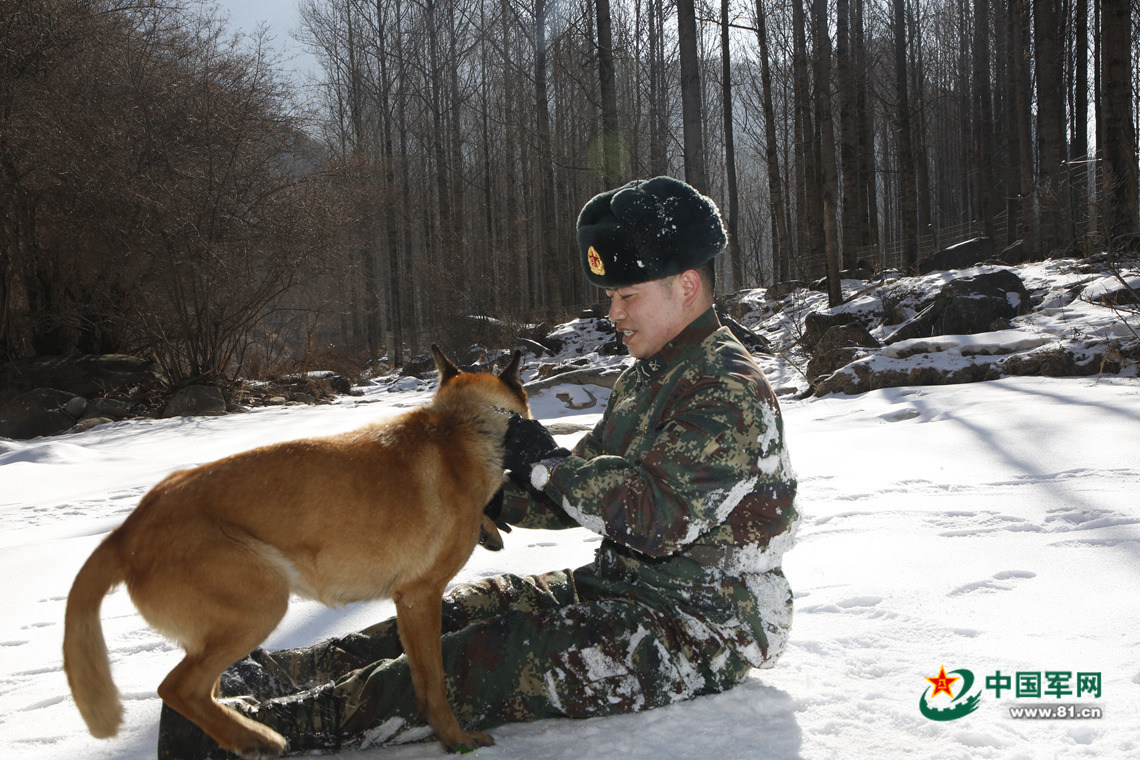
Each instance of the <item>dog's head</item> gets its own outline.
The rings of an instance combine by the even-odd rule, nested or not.
[[[514,351],[507,366],[499,374],[464,372],[433,343],[432,350],[439,376],[439,388],[437,398],[446,396],[463,397],[470,402],[484,404],[520,414],[525,417],[531,417],[527,396],[521,381],[521,351]]]

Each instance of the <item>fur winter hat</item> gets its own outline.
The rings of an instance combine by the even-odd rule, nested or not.
[[[714,202],[684,182],[665,176],[647,180],[637,180],[594,197],[582,209],[577,224],[577,235],[582,265],[588,279],[598,287],[612,289],[663,278],[699,267],[726,248],[727,238],[719,211]]]

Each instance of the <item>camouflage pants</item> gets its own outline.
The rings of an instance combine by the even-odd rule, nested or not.
[[[505,575],[454,588],[444,599],[442,645],[449,701],[464,729],[483,730],[507,723],[554,717],[582,718],[638,711],[729,689],[744,677],[750,665],[714,638],[694,634],[690,623],[628,597],[587,571],[562,571],[527,577]],[[334,729],[343,745],[367,746],[425,738],[432,734],[417,715],[409,667],[398,637],[394,618],[363,631],[309,648],[261,653],[262,661],[280,674],[290,690],[312,690],[299,698],[327,701],[311,714],[329,716],[328,700],[333,698],[340,726]],[[253,695],[261,699],[286,695],[268,693]]]

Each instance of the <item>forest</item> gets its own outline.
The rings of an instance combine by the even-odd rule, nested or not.
[[[121,353],[152,357],[172,383],[308,368],[332,362],[379,368],[400,365],[435,341],[452,348],[510,335],[522,325],[565,319],[602,299],[580,273],[574,231],[578,211],[592,195],[637,178],[668,174],[684,179],[718,201],[731,242],[718,264],[718,289],[726,293],[793,280],[819,282],[836,305],[844,271],[916,270],[920,260],[954,243],[982,236],[1011,261],[1138,248],[1137,145],[1140,1],[1134,0],[301,0],[301,40],[320,60],[321,74],[303,82],[287,76],[272,38],[233,34],[218,6],[197,0],[0,0],[0,363],[40,356]]]

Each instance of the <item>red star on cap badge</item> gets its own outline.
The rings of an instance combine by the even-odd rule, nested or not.
[[[590,246],[587,253],[587,258],[590,270],[596,275],[601,276],[605,274],[605,270],[603,262],[600,256],[593,246]]]

